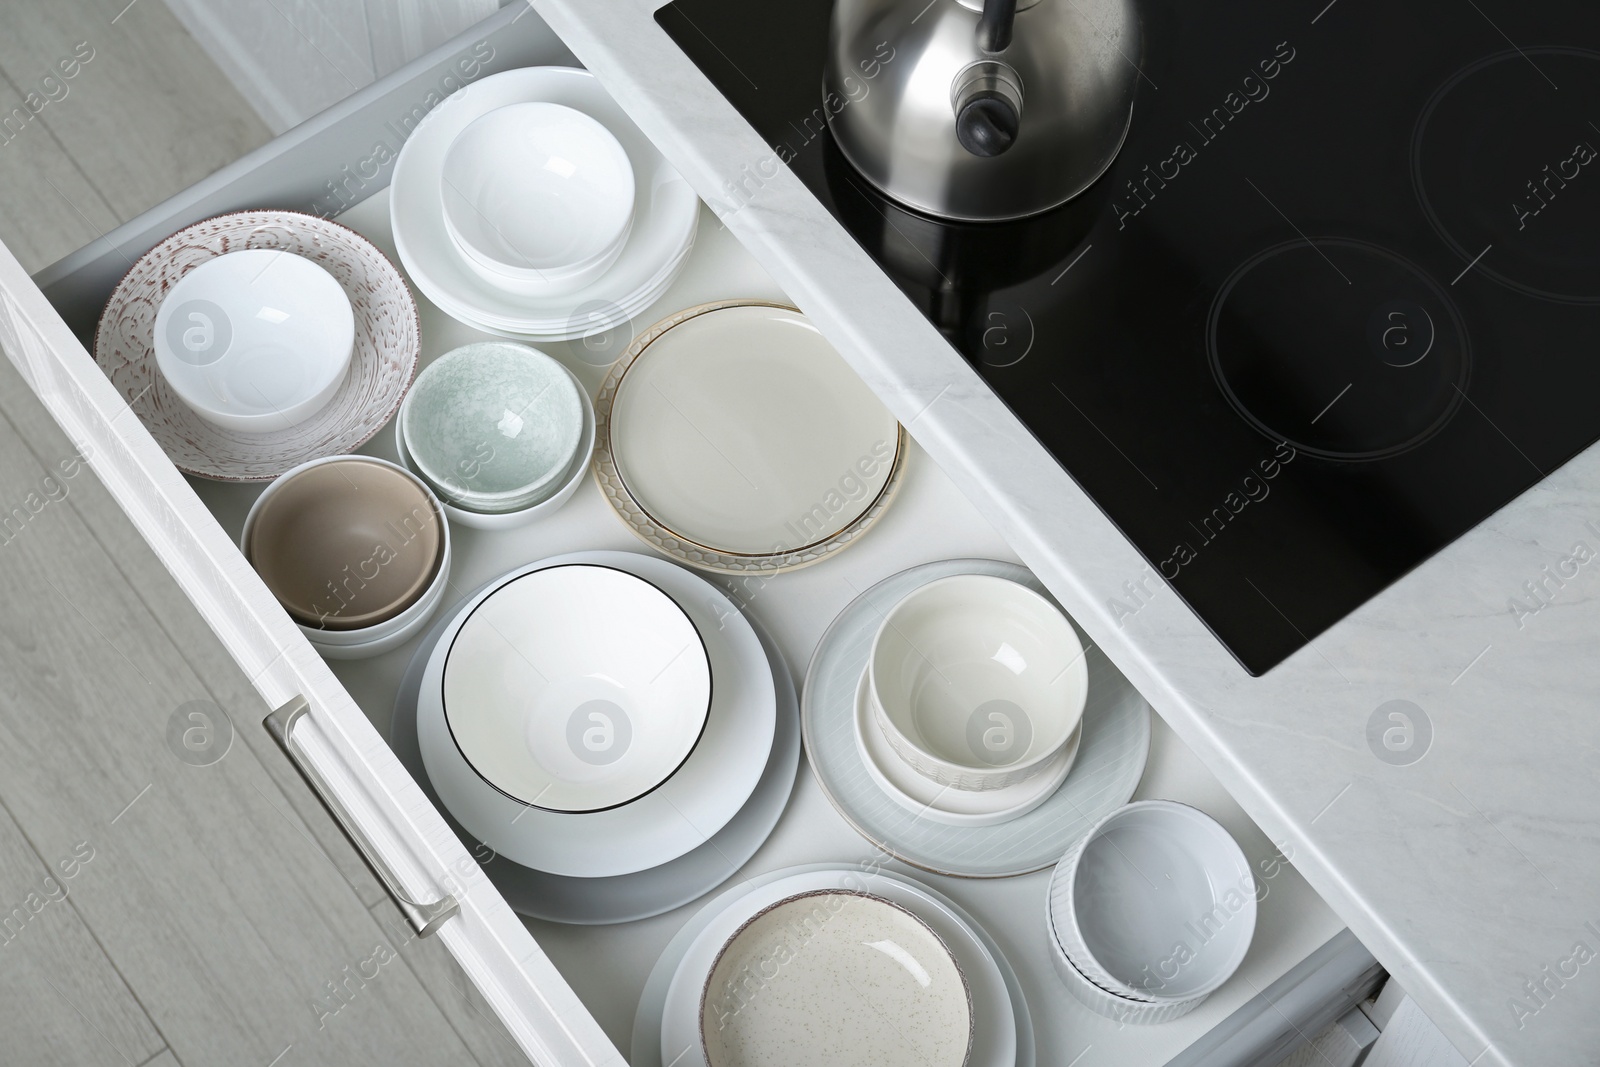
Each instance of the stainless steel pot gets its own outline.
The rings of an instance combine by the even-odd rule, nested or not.
[[[824,77],[824,103],[832,132],[844,155],[865,178],[893,199],[934,216],[971,221],[1015,219],[1043,212],[1076,196],[1097,179],[1115,158],[1129,127],[1141,59],[1140,24],[1132,0],[835,0]]]

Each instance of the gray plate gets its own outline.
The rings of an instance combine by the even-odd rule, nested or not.
[[[755,853],[770,834],[787,804],[797,773],[800,742],[797,701],[789,669],[771,639],[754,621],[734,613],[749,622],[770,659],[777,697],[777,722],[772,752],[751,797],[729,823],[696,849],[662,866],[628,875],[593,879],[553,875],[518,865],[482,845],[453,819],[434,793],[422,762],[416,728],[418,691],[431,652],[456,615],[453,611],[436,623],[420,644],[400,686],[390,733],[391,748],[513,909],[523,915],[567,924],[598,925],[628,922],[661,914],[701,897],[726,881]],[[560,562],[585,562],[612,566],[648,579],[662,566],[701,582],[705,580],[678,565],[636,553],[597,551],[561,555]],[[471,593],[463,602],[470,603],[479,591],[504,580],[498,577]]]
[[[864,837],[901,861],[938,874],[966,877],[1007,877],[1049,868],[1102,816],[1130,800],[1143,774],[1151,739],[1151,707],[1080,629],[1088,666],[1088,698],[1082,721],[1083,734],[1079,756],[1063,785],[1043,805],[1006,823],[978,827],[956,827],[921,817],[884,793],[868,773],[854,735],[855,697],[875,634],[887,612],[910,592],[934,580],[957,574],[988,574],[1020,583],[1048,597],[1048,590],[1024,567],[991,559],[956,559],[925,564],[884,579],[853,600],[830,625],[815,650],[804,683],[801,715],[804,740],[811,766],[825,794],[842,815]]]

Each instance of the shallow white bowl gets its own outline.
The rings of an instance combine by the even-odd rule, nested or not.
[[[1247,857],[1223,827],[1198,809],[1169,800],[1133,802],[1107,815],[1060,861],[1052,877],[1049,896],[1050,915],[1059,948],[1080,973],[1100,988],[1124,998],[1156,1004],[1182,1003],[1209,995],[1231,977],[1249,950],[1256,918],[1255,882]]]
[[[244,433],[265,433],[289,429],[322,409],[338,390],[350,365],[356,332],[351,302],[337,280],[320,266],[294,253],[265,249],[246,249],[209,259],[184,275],[165,296],[156,317],[152,339],[158,367],[179,398],[199,416],[220,427]]]
[[[309,642],[327,659],[357,659],[377,656],[398,647],[419,634],[425,627],[441,603],[448,588],[452,556],[449,523],[441,518],[439,558],[437,568],[421,596],[401,612],[383,622],[351,630],[331,630],[295,623]],[[366,456],[334,456],[307,462],[288,471],[261,493],[248,511],[239,538],[241,550],[248,558],[256,518],[276,487],[300,471],[318,465],[353,459],[396,468],[422,488],[435,508],[442,510],[442,505],[423,480],[404,467],[379,458]]]
[[[660,558],[631,552],[565,554],[519,567],[484,587],[456,608],[429,657],[418,692],[417,731],[421,760],[442,804],[471,835],[514,863],[538,871],[571,878],[612,878],[662,866],[699,848],[734,819],[755,791],[773,748],[779,708],[774,673],[761,641],[724,593],[692,572]],[[570,563],[600,563],[633,573],[664,590],[683,608],[704,638],[714,680],[712,702],[704,734],[682,767],[657,789],[631,803],[596,812],[576,814],[526,806],[488,784],[469,766],[452,738],[442,703],[445,659],[456,632],[479,605],[526,574]]]
[[[817,1063],[879,1067],[963,1067],[970,1053],[974,1026],[971,991],[964,971],[948,945],[919,917],[901,905],[868,893],[817,889],[770,904],[747,921],[724,943],[705,980],[700,1003],[701,1044],[709,1067],[751,1067],[758,1064]]]
[[[1186,1000],[1160,1004],[1122,997],[1101,988],[1088,979],[1065,954],[1056,938],[1052,916],[1046,915],[1047,934],[1051,942],[1049,955],[1055,971],[1074,998],[1096,1013],[1120,1023],[1138,1025],[1150,1025],[1171,1021],[1194,1010],[1207,999],[1204,995]]]
[[[650,582],[624,571],[592,564],[551,567],[520,577],[477,606],[456,634],[447,653],[443,678],[444,713],[453,739],[471,768],[489,785],[524,804],[567,813],[593,812],[626,804],[650,792],[680,768],[701,737],[709,711],[712,682],[707,650],[691,619],[673,599]]]
[[[472,528],[486,530],[507,530],[519,528],[557,511],[576,493],[589,469],[596,441],[596,420],[593,404],[581,382],[568,370],[568,374],[578,389],[583,408],[583,435],[578,448],[561,480],[549,496],[527,507],[507,512],[478,512],[441,502],[441,509],[449,522]],[[395,419],[395,445],[399,462],[414,473],[419,474],[406,446],[399,419]]]
[[[610,130],[586,113],[554,103],[528,102],[496,108],[473,121],[455,137],[445,155],[441,186],[445,222],[450,235],[470,261],[507,278],[580,287],[607,268],[625,243],[633,218],[635,178],[627,153]]]
[[[918,588],[890,610],[875,637],[869,658],[868,675],[874,718],[893,750],[910,766],[936,783],[969,790],[1007,789],[1043,771],[1067,743],[1080,722],[1087,695],[1087,664],[1075,629],[1048,599],[1022,585],[992,576],[969,574],[946,577]]]

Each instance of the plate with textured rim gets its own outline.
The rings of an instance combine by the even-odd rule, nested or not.
[[[640,997],[632,1033],[630,1063],[635,1067],[704,1067],[698,1044],[699,1001],[703,979],[724,939],[747,917],[772,902],[809,889],[845,888],[869,892],[901,904],[928,924],[955,952],[970,982],[975,1026],[968,1067],[1034,1067],[1036,1052],[1030,1010],[1016,974],[993,938],[964,909],[938,891],[907,876],[868,866],[843,867],[836,863],[817,863],[781,869],[752,877],[706,904],[673,936],[647,978]]]
[[[1103,815],[1129,801],[1142,778],[1151,742],[1151,708],[1119,670],[1079,631],[1089,666],[1089,690],[1078,756],[1062,786],[1037,808],[1005,823],[981,827],[951,826],[918,815],[884,793],[869,773],[855,735],[856,695],[875,632],[892,605],[921,585],[954,574],[990,574],[1023,584],[1048,596],[1042,584],[1024,567],[991,559],[955,559],[923,564],[882,580],[852,601],[827,628],[812,657],[802,691],[802,729],[812,770],[829,801],[860,834],[902,862],[936,873],[960,877],[1007,877],[1049,868]]]
[[[96,330],[94,359],[174,464],[185,473],[217,481],[267,482],[305,461],[355,452],[391,419],[415,375],[420,347],[420,327],[415,303],[400,271],[370,241],[345,226],[306,214],[278,211],[248,211],[213,217],[176,232],[139,258],[113,292]],[[217,256],[244,249],[273,249],[301,255],[332,273],[351,300],[356,326],[354,350],[346,378],[328,404],[296,426],[256,435],[229,431],[204,420],[180,400],[157,369],[152,339],[155,319],[167,291],[189,270]]]
[[[391,749],[514,910],[535,919],[579,925],[602,925],[636,921],[671,911],[705,895],[732,877],[766,841],[786,807],[797,775],[800,750],[798,699],[787,664],[768,634],[755,621],[734,611],[726,624],[750,626],[768,658],[777,704],[775,737],[755,789],[733,818],[696,848],[663,865],[633,874],[594,878],[555,875],[522,866],[484,846],[457,823],[434,792],[422,762],[416,727],[417,698],[433,649],[449,627],[452,616],[439,620],[419,644],[400,686],[389,733]],[[629,552],[595,551],[556,557],[565,561],[623,567],[642,560],[660,581],[659,567],[672,568],[691,581],[704,580],[666,561]],[[470,594],[467,601],[500,582],[495,578]]]
[[[703,304],[680,311],[653,325],[636,339],[608,373],[597,395],[596,477],[608,501],[635,536],[662,552],[698,568],[727,573],[773,573],[810,565],[845,548],[878,521],[895,496],[903,480],[908,444],[905,432],[885,411],[881,437],[894,439],[866,443],[882,453],[851,457],[873,469],[861,475],[851,462],[833,463],[814,491],[800,494],[791,510],[797,516],[825,513],[817,528],[773,529],[770,551],[751,550],[750,531],[741,531],[745,544],[712,544],[718,538],[672,527],[659,502],[653,506],[645,501],[663,488],[630,487],[626,471],[628,446],[620,447],[618,433],[619,401],[630,370],[665,335],[688,322],[729,309],[765,310],[783,317],[786,323],[805,323],[796,308],[764,300],[729,300]],[[847,478],[863,489],[858,500],[833,484]],[[728,452],[698,430],[693,435],[714,451]],[[754,493],[756,480],[733,473],[749,483]],[[723,409],[744,410],[743,405],[723,405]],[[670,399],[666,406],[679,413]]]

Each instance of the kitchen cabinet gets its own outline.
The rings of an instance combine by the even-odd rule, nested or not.
[[[257,695],[259,711],[303,698],[311,709],[294,731],[296,747],[407,897],[425,903],[453,896],[460,910],[440,924],[436,935],[473,991],[477,1007],[498,1015],[515,1044],[541,1065],[624,1063],[639,988],[660,950],[698,904],[644,921],[603,928],[565,927],[519,919],[384,742],[394,695],[414,644],[372,660],[329,664],[315,653],[233,546],[244,514],[260,486],[190,482],[178,473],[84,350],[105,299],[132,259],[184,224],[234,209],[273,207],[338,217],[391,254],[386,191],[390,153],[440,96],[486,73],[523,65],[573,62],[567,50],[535,13],[515,7],[367,88],[29,280],[9,256],[0,256],[0,344],[152,551],[146,567],[164,567]],[[1054,979],[1042,941],[1046,873],[994,881],[948,879],[911,872],[957,900],[988,928],[1021,975],[1038,1032],[1041,1063],[1140,1064],[1260,1063],[1337,1018],[1365,995],[1379,973],[1374,962],[1288,864],[1278,862],[1267,886],[1254,946],[1240,974],[1195,1013],[1162,1027],[1120,1027],[1083,1010]],[[860,545],[814,567],[773,578],[739,598],[770,632],[798,677],[829,619],[873,582],[916,563],[954,556],[1017,557],[927,455],[914,448],[901,498]],[[512,566],[563,551],[598,548],[643,551],[589,483],[561,512],[520,532],[456,531],[455,596]],[[876,850],[848,829],[803,766],[789,806],[772,837],[746,868],[753,873],[819,860],[847,863],[870,860]],[[787,298],[710,211],[704,211],[690,267],[636,328],[680,307],[728,296]],[[1140,795],[1180,799],[1204,808],[1232,831],[1256,866],[1279,853],[1176,737],[1158,723]],[[479,335],[420,300],[424,361]],[[593,390],[604,372],[575,344],[546,346]],[[392,459],[392,435],[385,431],[363,449]],[[347,849],[339,849],[350,878],[374,884]],[[247,717],[240,731],[261,729]]]

